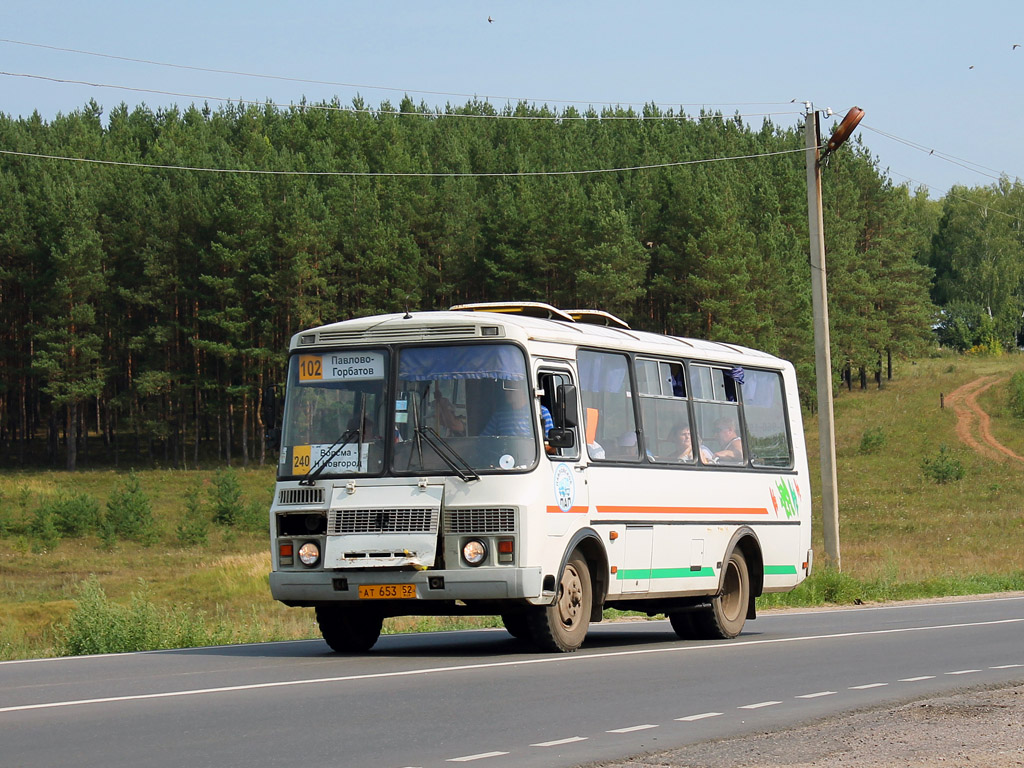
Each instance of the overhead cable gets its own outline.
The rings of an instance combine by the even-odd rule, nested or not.
[[[464,178],[571,176],[588,175],[661,169],[711,163],[756,159],[805,152],[804,148],[757,154],[703,159],[618,168],[555,171],[495,172],[384,172],[340,171],[289,171],[250,169],[232,169],[166,165],[42,154],[0,149],[0,155],[124,167],[229,174],[242,174],[278,176],[329,177]]]

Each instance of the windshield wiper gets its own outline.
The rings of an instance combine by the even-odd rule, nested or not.
[[[299,485],[310,486],[314,485],[315,480],[345,446],[349,444],[353,438],[360,434],[361,430],[357,428],[353,428],[342,434],[332,445],[328,452],[322,455],[321,459],[310,470],[306,477],[298,481]]]
[[[412,408],[414,440],[417,457],[421,469],[424,465],[422,447],[424,442],[440,457],[443,462],[465,482],[473,480],[479,480],[479,476],[468,462],[459,454],[432,428],[428,425],[421,425],[417,400],[413,399],[411,404]],[[409,467],[412,462],[412,452],[410,452]]]
[[[473,480],[479,480],[479,476],[468,462],[459,454],[429,425],[416,426],[416,436],[424,442],[441,458],[443,462],[465,482]]]

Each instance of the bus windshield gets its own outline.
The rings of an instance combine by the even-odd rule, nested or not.
[[[394,401],[395,445],[392,462],[395,473],[451,471],[448,464],[423,438],[424,432],[437,436],[469,466],[479,470],[511,470],[528,468],[537,461],[536,423],[530,403],[526,364],[523,352],[512,344],[468,345],[405,348],[398,353],[398,379]]]
[[[279,476],[315,474],[378,474],[383,467],[385,444],[384,438],[387,410],[384,406],[389,354],[382,350],[348,350],[344,351],[295,355],[290,359]]]

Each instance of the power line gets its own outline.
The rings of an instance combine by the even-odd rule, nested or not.
[[[657,106],[669,106],[650,102],[614,102],[554,99],[543,99],[531,97],[493,96],[433,90],[414,89],[352,83],[275,75],[180,64],[123,56],[2,38],[0,43],[4,43],[128,62],[193,71],[290,82],[370,90],[377,90],[474,99],[515,101],[516,102],[547,102],[567,104],[578,104],[614,106],[639,106],[650,104]],[[724,106],[776,106],[786,104],[791,102],[728,102],[720,104],[696,103],[677,105],[693,107]]]
[[[440,117],[507,120],[548,121],[560,122],[597,120],[604,121],[679,120],[701,120],[770,117],[803,113],[790,111],[726,115],[722,114],[689,116],[682,113],[656,116],[649,116],[638,113],[627,115],[570,116],[543,115],[479,114],[474,113],[409,111],[335,106],[324,104],[293,103],[285,104],[276,102],[214,96],[77,80],[24,73],[0,71],[0,76],[34,79],[64,84],[82,85],[88,87],[113,89],[167,96],[260,106],[271,106],[281,109],[295,108],[377,115]]]
[[[1010,176],[1007,172],[995,169],[945,153],[907,139],[902,138],[865,124],[861,124],[861,127],[872,131],[884,137],[942,160],[987,177],[998,180],[1005,176]]]
[[[618,168],[552,171],[500,172],[372,172],[350,171],[286,171],[251,169],[234,169],[165,165],[42,154],[0,149],[1,155],[122,167],[229,174],[241,174],[275,176],[320,177],[381,177],[404,178],[477,178],[500,177],[531,177],[589,175],[661,169],[692,165],[763,158],[806,152],[803,148],[749,155],[722,157]]]

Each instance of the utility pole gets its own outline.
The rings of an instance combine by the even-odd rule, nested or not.
[[[821,185],[821,144],[818,114],[810,102],[806,102],[805,140],[810,249],[810,263],[812,275],[812,299],[819,433],[819,449],[821,474],[823,534],[827,564],[841,571],[834,419],[825,255]],[[863,117],[864,111],[855,106],[848,113],[828,142],[826,156],[840,146],[846,140]]]

